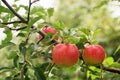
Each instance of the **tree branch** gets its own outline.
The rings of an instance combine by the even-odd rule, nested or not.
[[[45,37],[45,33],[41,31],[37,32],[40,34],[42,38],[36,43],[39,44],[39,42],[43,40]],[[54,43],[58,44],[60,42],[57,42],[57,41],[53,39],[51,42]]]
[[[27,26],[18,28],[11,28],[7,26],[6,26],[8,29],[17,31],[27,28]]]
[[[40,34],[41,38],[37,43],[38,45],[39,43],[39,42],[43,40],[45,38],[45,34],[41,31],[37,32]]]
[[[30,17],[30,13],[31,5],[31,0],[29,0],[29,4],[28,13],[27,21],[29,22]]]
[[[32,32],[29,32],[27,38],[26,39],[26,43],[28,43],[29,37],[31,33]]]
[[[103,66],[102,68],[103,70],[111,72],[120,74],[120,69],[119,69],[112,67],[111,68]],[[101,66],[97,67],[97,68],[101,68],[99,67]]]
[[[6,0],[2,0],[3,3],[12,11],[14,15],[18,17],[23,23],[27,23],[27,21],[20,15],[8,4]]]
[[[20,19],[20,21],[16,21],[4,23],[1,23],[7,25],[8,24],[21,23],[23,23],[28,24],[30,17],[30,12],[31,6],[33,3],[38,1],[38,0],[31,2],[31,0],[29,0],[28,16],[26,21],[21,15],[20,15],[8,4],[6,0],[2,0],[3,3],[10,9],[12,13]],[[24,55],[24,61],[21,69],[20,76],[21,80],[24,80],[25,69],[27,64],[26,57],[26,55]],[[27,26],[19,28],[13,29],[15,28],[11,28],[7,26],[8,29],[13,30],[17,30],[15,31],[21,30],[27,28]],[[26,40],[26,44],[28,42],[30,33],[29,32],[27,39]],[[34,26],[32,26],[30,27],[34,29]]]
[[[24,57],[24,62],[21,69],[20,76],[21,80],[24,80],[24,75],[25,69],[27,62]]]
[[[32,5],[34,3],[41,0],[33,0],[35,1],[31,2]]]
[[[0,23],[5,25],[9,24],[20,23],[24,23],[21,21],[14,21],[10,22],[6,22]]]
[[[20,30],[27,28],[27,26],[18,28],[12,28],[8,26],[4,26],[11,30],[19,31]],[[36,30],[37,29],[33,27],[35,26],[31,26],[32,29]]]
[[[29,4],[28,13],[27,22],[29,22],[30,17],[31,5],[36,2],[40,0],[34,0],[32,3],[31,0],[29,0]]]
[[[31,0],[29,0],[29,4],[28,13],[27,21],[20,15],[8,4],[6,0],[2,0],[2,2],[12,11],[10,12],[14,12],[12,13],[20,19],[20,21],[18,21],[6,22],[0,23],[5,25],[10,24],[19,23],[23,23],[28,24],[30,17],[30,15],[31,5],[36,2],[40,0],[34,0],[32,3]],[[10,30],[14,30],[16,29],[12,29]]]

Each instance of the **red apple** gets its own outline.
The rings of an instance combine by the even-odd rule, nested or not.
[[[56,34],[57,32],[58,31],[54,28],[49,26],[46,26],[42,28],[42,31],[46,34],[53,33],[51,34]],[[55,40],[58,40],[58,37],[55,37]]]
[[[60,43],[56,45],[53,49],[52,54],[52,58],[56,65],[62,66],[65,67],[73,66],[78,60],[79,58],[79,52],[77,47],[75,46],[77,45],[71,44],[64,44]]]
[[[83,52],[82,56],[84,61],[87,65],[98,65],[102,63],[105,57],[105,51],[103,47],[99,45],[89,45],[88,47],[87,45],[83,51]]]
[[[50,33],[56,34],[57,32],[57,30],[56,29],[49,26],[46,26],[42,28],[42,31],[47,34]]]

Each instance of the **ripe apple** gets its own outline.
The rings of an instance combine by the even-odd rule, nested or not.
[[[52,53],[52,58],[56,65],[63,66],[64,67],[68,67],[73,65],[78,61],[79,57],[79,52],[77,47],[75,46],[77,45],[71,44],[64,44],[60,43],[58,44],[53,48]]]
[[[50,33],[56,34],[57,32],[57,30],[56,29],[49,26],[46,26],[42,28],[42,31],[47,34]]]
[[[99,45],[89,45],[88,46],[87,45],[83,51],[83,52],[82,56],[84,61],[87,65],[95,65],[93,66],[97,65],[96,66],[102,63],[105,57],[105,51],[103,47]]]
[[[58,31],[54,28],[49,26],[46,26],[42,28],[42,31],[46,34],[53,33],[51,34],[56,34],[57,32]],[[55,37],[55,40],[58,40],[58,37]]]

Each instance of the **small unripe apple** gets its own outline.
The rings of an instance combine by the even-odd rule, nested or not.
[[[88,65],[95,65],[93,66],[97,65],[96,66],[101,64],[103,61],[105,57],[105,51],[103,47],[99,45],[88,45],[88,47],[87,45],[83,51],[82,57],[83,57],[84,62]]]
[[[52,53],[52,58],[56,65],[63,66],[64,67],[68,67],[72,66],[78,61],[80,53],[79,55],[79,52],[77,46],[73,44],[64,44],[60,43],[58,44],[53,48]]]

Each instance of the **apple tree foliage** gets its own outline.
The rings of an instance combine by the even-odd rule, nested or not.
[[[111,17],[112,13],[109,9],[108,10],[109,4],[113,1],[105,0],[58,0],[59,4],[56,9],[52,8],[47,8],[47,9],[40,6],[38,6],[34,5],[40,0],[28,0],[28,5],[21,5],[23,4],[18,5],[16,2],[20,0],[14,0],[14,3],[12,5],[7,2],[7,0],[1,0],[0,3],[0,29],[3,30],[3,34],[5,35],[5,38],[1,41],[0,46],[0,80],[120,80],[120,17],[114,17],[116,18]],[[106,57],[104,61],[101,66],[89,66],[85,64],[81,56],[78,61],[74,66],[68,67],[63,67],[55,65],[52,59],[51,53],[53,48],[57,43],[69,43],[74,44],[78,47],[80,54],[81,55],[85,45],[92,44],[98,44],[104,47],[104,48],[106,52]],[[47,25],[50,26],[54,28],[58,31],[58,33],[54,35],[50,34],[44,35],[41,31],[42,28]],[[18,13],[21,9],[25,11],[25,13],[23,14]],[[58,42],[52,40],[56,37],[54,36],[58,36]],[[42,41],[39,36],[40,34],[42,38]],[[117,3],[120,3],[119,0],[118,1],[116,0]],[[26,0],[22,1],[25,2]]]

